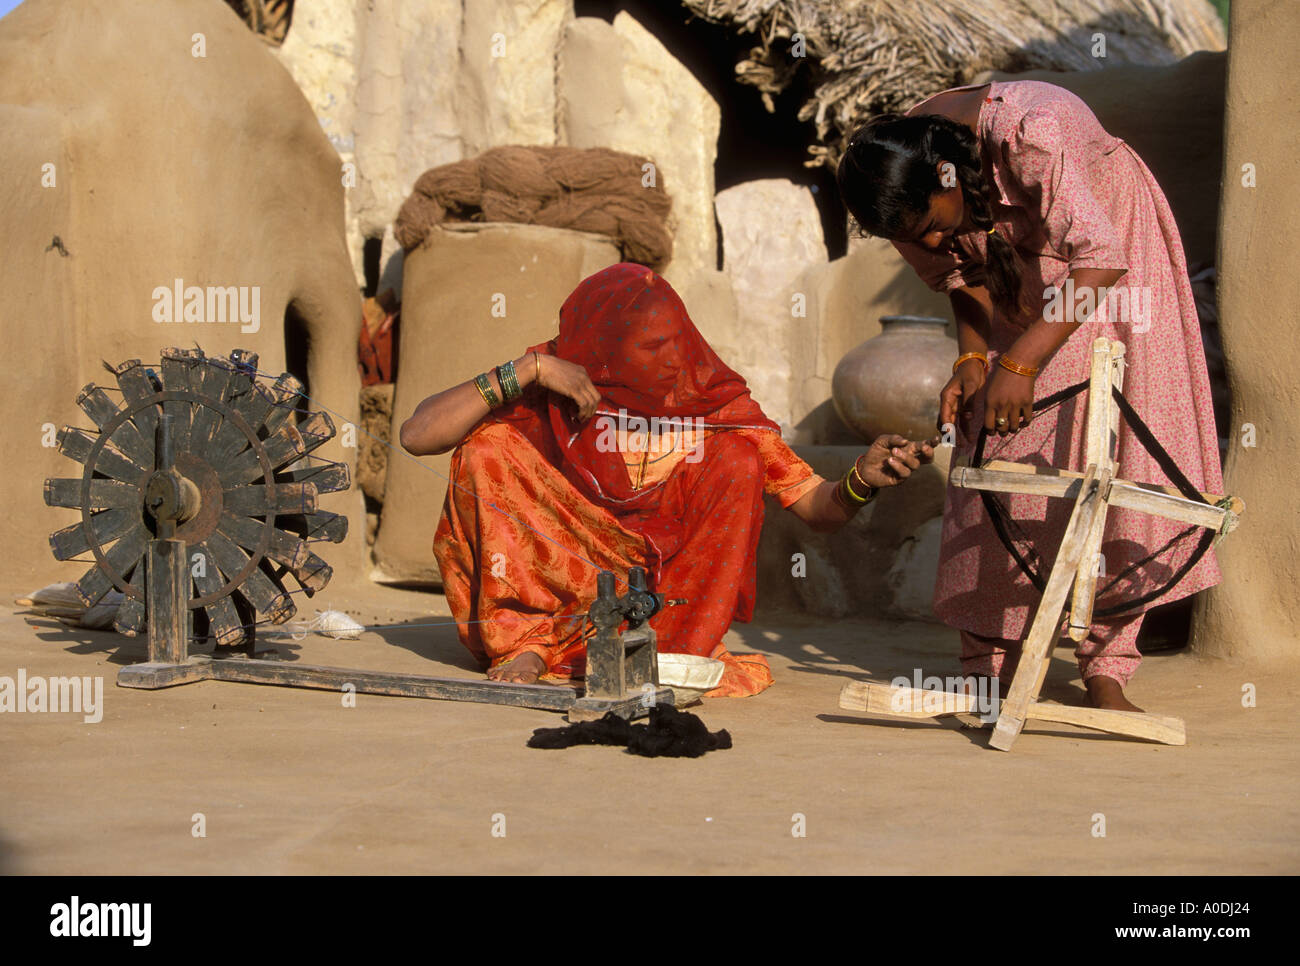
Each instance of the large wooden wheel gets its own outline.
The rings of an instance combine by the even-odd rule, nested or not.
[[[284,623],[297,609],[284,579],[291,574],[308,597],[327,585],[333,571],[308,545],[319,541],[342,542],[347,532],[347,518],[317,508],[317,494],[345,489],[351,484],[345,464],[306,459],[309,454],[335,435],[335,428],[326,413],[305,411],[302,383],[287,373],[272,381],[258,377],[256,354],[237,349],[226,359],[205,357],[200,349],[166,349],[156,370],[132,359],[108,370],[116,377],[120,406],[104,388],[90,383],[76,399],[79,406],[95,424],[95,430],[66,427],[58,434],[59,451],[84,466],[81,477],[46,479],[44,492],[47,505],[81,510],[81,521],[50,535],[54,557],[65,561],[89,552],[95,561],[75,585],[83,602],[91,606],[116,587],[124,596],[115,620],[116,630],[133,637],[148,624],[145,558],[154,537],[168,536],[185,541],[195,633],[209,632],[220,647],[250,642],[256,622]],[[183,492],[184,511],[163,507],[168,491],[155,485],[165,470]]]

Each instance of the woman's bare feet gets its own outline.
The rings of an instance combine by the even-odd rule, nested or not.
[[[1118,681],[1112,678],[1104,676],[1095,676],[1086,680],[1085,684],[1090,702],[1094,708],[1110,710],[1133,712],[1143,712],[1143,709],[1135,705],[1125,697],[1122,687]]]
[[[544,673],[547,669],[545,662],[534,652],[529,651],[521,654],[506,664],[495,667],[487,672],[489,679],[509,683],[520,683],[529,684],[536,683],[540,675]]]

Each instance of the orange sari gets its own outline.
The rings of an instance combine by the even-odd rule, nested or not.
[[[534,349],[584,365],[603,398],[597,416],[580,425],[567,400],[533,385],[513,405],[496,410],[469,434],[452,457],[451,482],[433,546],[461,640],[486,668],[506,663],[528,650],[546,662],[545,681],[581,675],[585,653],[583,617],[595,596],[597,571],[608,568],[622,581],[631,566],[646,566],[652,589],[688,603],[664,609],[651,620],[660,650],[719,658],[727,667],[714,696],[745,696],[761,692],[773,682],[765,657],[729,654],[721,641],[732,620],[752,619],[764,491],[788,507],[823,481],[780,438],[779,430],[752,400],[743,380],[716,357],[667,282],[644,267],[621,263],[586,279],[561,308],[559,337]],[[690,432],[657,434],[644,429],[656,416]]]

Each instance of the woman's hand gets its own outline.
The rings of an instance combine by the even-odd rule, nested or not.
[[[867,485],[875,487],[895,486],[902,482],[919,466],[932,461],[935,446],[939,444],[939,436],[923,442],[915,442],[898,435],[883,435],[876,440],[868,451],[859,458],[856,464],[857,473]],[[858,507],[845,506],[836,492],[842,483],[838,480],[827,480],[787,508],[817,532],[835,532],[855,517]],[[855,492],[861,488],[854,481]]]
[[[1033,417],[1035,379],[1031,376],[1024,376],[998,366],[990,378],[985,398],[985,410],[984,425],[991,432],[996,432],[1003,436],[1013,434],[1029,425]]]
[[[939,430],[949,424],[955,425],[959,414],[968,407],[974,396],[984,384],[986,377],[985,364],[977,359],[968,359],[959,367],[940,393]]]
[[[584,367],[552,355],[537,353],[540,372],[539,384],[544,388],[573,400],[577,407],[579,421],[585,422],[594,415],[599,405],[600,395]]]
[[[932,462],[937,438],[920,442],[912,441],[898,434],[886,434],[877,438],[866,453],[859,457],[855,465],[858,477],[870,486],[880,488],[898,485],[909,477],[913,471],[923,464]]]

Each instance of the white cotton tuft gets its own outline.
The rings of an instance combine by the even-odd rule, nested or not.
[[[327,610],[322,612],[317,612],[317,618],[312,622],[312,629],[318,633],[331,638],[338,639],[354,640],[358,639],[365,628],[346,614],[336,610]]]

